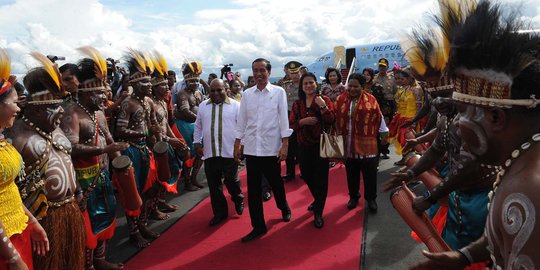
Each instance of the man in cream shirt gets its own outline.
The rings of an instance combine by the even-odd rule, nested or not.
[[[243,145],[243,153],[246,159],[249,211],[253,230],[242,239],[242,243],[259,238],[267,232],[263,210],[261,183],[262,175],[266,178],[272,188],[277,206],[281,211],[283,220],[287,223],[291,218],[291,212],[286,199],[284,185],[280,175],[281,168],[280,163],[287,158],[288,144],[288,138],[292,132],[289,126],[287,100],[286,93],[283,88],[270,84],[268,80],[271,72],[271,65],[269,61],[260,57],[252,63],[252,71],[257,85],[244,91],[237,123],[234,156],[238,163],[242,154],[241,145]]]
[[[204,161],[204,167],[208,183],[213,213],[214,215],[209,224],[213,226],[218,224],[228,217],[228,212],[227,202],[223,192],[223,184],[221,181],[223,175],[225,185],[235,205],[235,209],[238,215],[242,215],[244,208],[244,196],[241,191],[238,175],[238,166],[233,157],[233,148],[235,140],[235,134],[233,131],[236,127],[238,112],[240,107],[240,103],[228,97],[225,91],[225,82],[220,79],[214,79],[210,84],[209,99],[200,104],[195,123],[194,136],[194,145],[197,155],[202,157]],[[204,151],[201,145],[204,143]]]

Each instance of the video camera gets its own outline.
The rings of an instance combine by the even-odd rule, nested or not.
[[[61,61],[65,60],[65,57],[63,56],[49,55],[45,56],[52,62],[54,63],[58,60],[62,60]]]
[[[225,64],[223,68],[221,68],[221,75],[220,77],[222,80],[224,76],[230,72],[231,72],[231,67],[234,65],[231,63],[229,64]]]

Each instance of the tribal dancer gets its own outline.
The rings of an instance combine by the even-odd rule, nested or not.
[[[202,65],[198,62],[192,62],[185,65],[183,72],[184,79],[187,85],[186,89],[178,92],[176,100],[176,110],[175,112],[176,124],[179,130],[191,151],[190,152],[191,160],[185,160],[182,172],[186,186],[186,191],[194,191],[204,187],[197,182],[196,178],[203,161],[197,157],[193,144],[193,136],[198,108],[199,104],[203,101],[203,95],[197,90],[200,79],[199,77],[202,72]]]
[[[165,201],[167,192],[173,193],[177,193],[177,183],[179,178],[181,167],[180,155],[177,154],[188,150],[183,138],[177,138],[170,127],[168,119],[168,106],[167,98],[169,94],[167,75],[167,63],[161,54],[155,52],[152,58],[155,68],[151,81],[152,86],[154,110],[156,114],[156,118],[160,128],[161,136],[162,141],[167,142],[168,146],[168,163],[171,176],[167,181],[160,181],[157,199],[157,203],[152,211],[151,217],[160,220],[167,219],[169,216],[158,210],[161,209],[167,212],[171,212],[177,210],[178,206],[169,204]],[[186,152],[183,156],[187,156]]]
[[[484,236],[475,242],[456,251],[435,254],[425,253],[429,260],[418,265],[415,269],[460,269],[471,263],[491,259],[494,264],[493,269],[538,269],[540,265],[540,257],[537,256],[540,245],[540,196],[540,144],[540,130],[538,124],[540,120],[540,101],[535,98],[540,95],[540,62],[538,52],[540,41],[538,34],[520,32],[524,24],[516,18],[521,18],[517,13],[505,18],[501,15],[505,9],[498,5],[485,0],[480,2],[475,10],[467,17],[462,26],[456,29],[452,39],[448,70],[449,74],[454,77],[455,91],[452,96],[458,112],[456,122],[463,145],[463,149],[477,162],[491,164],[503,164],[490,194],[489,212],[486,223]]]
[[[116,132],[117,138],[122,141],[128,142],[131,146],[126,150],[122,151],[122,154],[129,156],[135,171],[135,177],[138,191],[144,201],[140,211],[131,212],[127,212],[127,218],[130,230],[130,241],[139,248],[146,247],[150,243],[144,238],[156,239],[160,234],[151,231],[147,226],[147,220],[149,212],[152,208],[152,200],[153,196],[151,187],[157,179],[155,168],[155,163],[146,143],[156,142],[153,135],[161,133],[156,121],[155,114],[153,110],[153,103],[149,96],[151,96],[151,91],[150,74],[153,69],[153,63],[149,58],[139,51],[130,50],[127,57],[129,66],[130,76],[130,83],[133,88],[133,93],[130,97],[125,98],[121,105],[117,121]]]
[[[26,206],[39,221],[47,233],[50,243],[50,252],[45,256],[34,256],[34,265],[36,269],[84,269],[85,229],[84,220],[80,209],[77,203],[82,198],[80,190],[77,186],[75,173],[71,158],[71,144],[65,135],[59,127],[64,111],[61,105],[65,93],[61,85],[61,78],[58,68],[43,55],[36,52],[30,54],[42,63],[43,67],[36,68],[29,71],[24,79],[24,84],[29,93],[28,100],[22,118],[16,121],[13,127],[6,135],[21,154],[26,165],[25,171],[26,175],[25,179],[18,184],[21,196]]]
[[[33,269],[32,250],[32,246],[37,255],[43,255],[49,250],[49,244],[47,236],[43,228],[33,215],[27,209],[22,202],[20,194],[16,184],[24,178],[24,164],[21,156],[17,151],[10,143],[6,141],[2,133],[4,129],[12,127],[17,115],[21,111],[17,104],[18,96],[10,80],[10,59],[6,52],[0,48],[0,170],[0,240],[0,270],[15,269]]]
[[[413,68],[415,75],[425,81],[428,86],[427,90],[432,95],[441,97],[434,101],[436,107],[440,114],[436,129],[432,132],[436,135],[432,145],[415,164],[404,173],[398,173],[392,174],[393,178],[384,186],[386,190],[405,181],[409,181],[435,166],[446,158],[447,168],[439,174],[446,179],[436,187],[415,199],[413,206],[418,213],[422,213],[438,201],[449,195],[448,200],[429,210],[439,211],[434,220],[436,224],[442,218],[442,237],[452,249],[457,250],[480,238],[483,234],[487,215],[488,194],[499,170],[500,166],[488,164],[479,164],[473,161],[468,154],[461,152],[462,142],[457,133],[458,129],[453,123],[457,112],[452,104],[442,101],[451,95],[454,87],[445,74],[446,62],[448,58],[450,36],[433,34],[433,29],[425,30],[421,29],[414,32],[405,48],[411,46],[408,56],[410,62],[414,63]],[[460,5],[452,7],[441,4],[442,16],[437,19],[446,34],[450,35],[454,29],[463,23],[463,19],[475,7],[474,2],[462,1]],[[430,137],[425,135],[409,141],[409,146],[425,141],[425,137]],[[485,269],[486,265],[475,265],[476,269]]]
[[[105,100],[107,67],[105,60],[97,50],[91,47],[84,47],[78,49],[93,58],[84,58],[79,62],[77,75],[81,82],[78,91],[78,99],[65,107],[65,115],[61,125],[62,129],[72,144],[72,157],[78,182],[83,194],[83,200],[81,204],[85,220],[87,240],[86,245],[86,269],[121,269],[123,265],[110,263],[105,260],[106,242],[112,238],[116,225],[116,204],[113,187],[109,175],[109,159],[120,155],[119,151],[127,149],[128,143],[115,143],[109,131],[103,110]]]

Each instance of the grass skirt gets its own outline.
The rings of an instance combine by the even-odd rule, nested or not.
[[[76,202],[71,202],[59,207],[49,207],[47,214],[40,222],[47,234],[50,244],[50,251],[44,256],[38,256],[34,254],[34,263],[35,269],[84,269],[85,263],[85,246],[86,238],[85,226],[82,214]]]

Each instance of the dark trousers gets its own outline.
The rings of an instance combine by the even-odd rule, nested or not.
[[[349,194],[351,199],[358,198],[360,197],[359,191],[360,179],[360,173],[362,173],[364,185],[364,196],[366,200],[372,200],[376,199],[377,195],[377,174],[378,158],[374,158],[358,159],[348,158],[345,163],[346,169],[347,179]]]
[[[223,193],[223,183],[225,184],[233,202],[238,203],[243,201],[244,197],[241,191],[240,182],[238,175],[238,167],[233,158],[214,157],[204,160],[204,167],[209,188],[212,208],[214,216],[225,217],[228,215],[228,209],[226,199]],[[224,179],[222,184],[222,178]]]
[[[280,175],[280,164],[277,157],[273,156],[267,157],[262,157],[246,155],[247,182],[248,186],[248,200],[250,217],[252,226],[256,229],[265,230],[266,226],[264,216],[262,194],[261,179],[264,175],[271,187],[274,194],[274,198],[277,206],[282,211],[290,209],[286,200],[286,196],[283,182]]]
[[[295,168],[297,156],[298,149],[297,136],[296,132],[293,132],[289,138],[288,141],[289,142],[288,147],[288,151],[286,161],[286,175],[289,176],[294,176],[295,174]],[[301,169],[301,174],[303,175],[302,171]]]
[[[314,199],[313,206],[313,210],[315,214],[322,214],[326,201],[328,190],[328,184],[329,162],[327,159],[320,158],[319,151],[319,145],[306,146],[299,144],[298,150],[300,167],[304,172],[304,179]]]
[[[261,179],[262,192],[264,193],[269,192],[273,191],[272,190],[270,185],[268,181],[264,176],[264,174]]]

